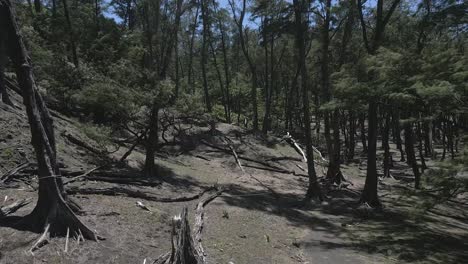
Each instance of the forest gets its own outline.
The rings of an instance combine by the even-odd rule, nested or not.
[[[459,0],[0,0],[0,263],[125,263],[162,264],[249,263],[465,263],[468,256],[468,53],[468,2]]]

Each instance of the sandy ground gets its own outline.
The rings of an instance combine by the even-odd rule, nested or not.
[[[203,241],[209,263],[269,263],[425,263],[464,263],[468,255],[468,238],[467,201],[442,203],[434,208],[434,212],[418,213],[412,208],[419,202],[420,197],[410,192],[412,184],[401,180],[411,174],[405,163],[398,162],[396,167],[402,179],[384,179],[379,187],[385,207],[381,212],[370,212],[357,206],[364,179],[364,163],[350,163],[343,167],[344,175],[355,185],[328,193],[329,199],[324,203],[313,202],[302,208],[298,202],[303,198],[307,185],[307,178],[300,176],[306,166],[303,162],[290,160],[269,162],[275,166],[292,171],[296,174],[274,172],[252,167],[261,165],[241,159],[245,172],[241,171],[233,156],[201,143],[203,137],[212,144],[226,148],[226,143],[219,139],[228,136],[239,155],[262,161],[275,157],[301,158],[289,145],[273,137],[265,138],[251,135],[235,136],[246,132],[232,125],[220,124],[216,127],[220,134],[214,138],[205,133],[209,128],[201,128],[199,136],[195,137],[195,148],[182,154],[170,150],[156,158],[160,173],[156,177],[160,184],[155,187],[123,186],[147,191],[161,197],[177,197],[181,195],[194,194],[207,187],[215,185],[225,186],[227,190],[206,207]],[[64,252],[65,238],[53,238],[48,245],[32,254],[29,250],[39,234],[0,226],[0,263],[145,263],[151,263],[156,257],[170,249],[170,218],[187,206],[192,220],[196,201],[177,203],[161,203],[120,196],[74,195],[86,212],[81,219],[107,239],[99,242],[71,240],[68,252]],[[0,109],[0,116],[2,124],[0,144],[3,173],[28,158],[32,159],[28,127],[20,111]],[[63,163],[73,170],[93,168],[101,163],[96,157],[72,144],[60,135],[64,130],[75,131],[73,124],[60,120],[56,122],[60,158]],[[20,181],[0,188],[0,206],[24,198],[30,198],[34,201],[15,214],[20,216],[32,211],[37,194],[34,189],[37,184],[33,178],[29,186]],[[138,169],[144,158],[143,151],[138,149],[128,158],[128,168]],[[92,181],[79,181],[74,186],[101,188],[121,185]],[[152,209],[150,213],[135,205],[139,200]],[[125,152],[123,148],[112,155],[119,157]],[[323,175],[323,167],[316,166],[319,176]]]

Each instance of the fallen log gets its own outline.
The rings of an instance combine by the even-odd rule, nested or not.
[[[73,134],[70,133],[65,131],[65,132],[62,133],[62,137],[63,136],[69,140],[72,143],[89,151],[95,154],[102,155],[105,153],[105,152],[94,147],[73,135]]]
[[[195,200],[200,198],[205,193],[213,189],[213,187],[208,188],[203,190],[197,194],[187,196],[183,196],[172,198],[158,197],[151,194],[143,191],[120,187],[100,188],[91,188],[75,187],[71,187],[67,189],[67,193],[71,195],[76,194],[91,194],[102,195],[115,196],[119,195],[134,198],[138,198],[150,201],[160,202],[164,203],[181,202],[185,202]]]
[[[0,207],[0,218],[4,217],[15,212],[21,208],[29,204],[32,201],[24,199],[7,206],[3,207]]]
[[[6,183],[11,180],[14,175],[23,170],[33,165],[32,163],[27,162],[20,164],[20,165],[6,173],[0,177],[0,182],[2,183]]]

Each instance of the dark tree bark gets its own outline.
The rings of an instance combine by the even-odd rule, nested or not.
[[[424,170],[428,168],[427,167],[424,156],[424,150],[423,152],[424,147],[423,145],[422,130],[420,122],[418,122],[416,127],[418,140],[418,151],[421,162],[421,173],[424,173]]]
[[[146,144],[145,143],[146,149],[146,154],[143,174],[147,177],[152,177],[156,176],[156,169],[154,160],[155,158],[155,152],[157,148],[158,144],[158,125],[159,119],[158,112],[159,114],[159,109],[156,102],[154,102],[151,112],[150,116],[149,133]]]
[[[405,157],[405,153],[403,149],[401,137],[400,117],[398,110],[393,113],[393,134],[394,136],[397,149],[400,151],[400,160],[401,162],[405,162],[406,161]]]
[[[42,4],[40,0],[34,0],[34,8],[36,13],[40,13],[42,10]]]
[[[9,96],[8,92],[6,88],[4,72],[7,59],[6,53],[7,51],[6,41],[8,41],[4,38],[0,38],[0,97],[2,98],[2,102],[8,105],[13,106],[15,106],[9,97]]]
[[[361,141],[363,148],[363,153],[367,153],[368,152],[367,143],[366,131],[365,124],[365,114],[361,113],[359,116],[360,135]]]
[[[196,31],[197,26],[198,22],[199,9],[200,9],[198,4],[197,6],[193,24],[191,30],[191,34],[189,47],[189,51],[188,72],[188,86],[192,88],[191,91],[193,95],[195,92],[195,86],[193,78],[193,64],[194,50],[194,46]]]
[[[82,223],[73,212],[71,207],[71,203],[67,201],[57,163],[53,122],[52,118],[38,90],[34,80],[31,63],[17,24],[15,13],[11,5],[10,0],[0,0],[0,39],[8,39],[7,47],[8,52],[15,69],[19,85],[21,89],[31,131],[32,143],[36,155],[38,166],[39,188],[39,196],[36,206],[30,214],[25,217],[22,223],[32,230],[38,232],[48,231],[51,235],[64,235],[68,230],[75,236],[81,234],[88,239],[97,240],[96,234]]]
[[[347,157],[348,160],[352,160],[354,159],[355,151],[355,147],[356,141],[355,137],[356,133],[356,123],[355,112],[352,110],[350,110],[349,113],[349,143]]]
[[[246,8],[247,0],[242,0],[242,9],[238,18],[235,9],[235,0],[228,0],[232,10],[235,22],[237,26],[239,32],[239,36],[241,48],[249,66],[251,73],[251,98],[253,116],[252,117],[253,130],[257,132],[259,128],[258,119],[258,115],[257,94],[257,84],[258,86],[257,78],[256,67],[249,53],[246,42],[244,28],[243,24],[246,12]]]
[[[208,5],[207,7],[208,1],[206,0],[200,0],[201,6],[203,25],[202,41],[201,60],[201,65],[203,84],[206,109],[208,112],[212,112],[212,108],[209,93],[207,75],[207,69],[206,69],[208,61],[207,58],[208,54],[208,48],[210,25],[208,10]]]
[[[376,150],[378,118],[377,113],[378,109],[378,105],[375,98],[371,98],[369,103],[368,112],[368,119],[369,117],[368,126],[369,133],[368,142],[368,159],[366,180],[361,199],[362,202],[365,202],[372,206],[381,206],[377,193],[377,183]],[[396,8],[400,2],[400,0],[393,0],[388,11],[384,15],[384,0],[377,0],[377,10],[375,19],[376,21],[372,41],[369,41],[367,33],[368,27],[364,19],[363,12],[363,7],[362,0],[358,0],[358,8],[364,44],[369,55],[374,55],[382,44],[385,28]]]
[[[390,152],[389,138],[390,126],[390,113],[386,113],[382,132],[382,144],[384,151],[384,177],[390,177],[390,173],[391,161],[392,158]]]
[[[67,0],[62,0],[62,1],[64,12],[65,17],[69,33],[69,42],[72,55],[72,60],[75,67],[79,68],[79,62],[77,49],[76,44],[74,31],[69,12],[68,4]]]
[[[404,126],[405,143],[405,147],[408,163],[411,167],[413,171],[413,173],[415,177],[415,188],[418,189],[420,188],[420,172],[418,166],[414,149],[414,137],[413,124],[409,122],[406,122]]]
[[[314,156],[312,143],[311,130],[310,108],[309,101],[309,93],[308,74],[306,64],[305,35],[307,31],[307,24],[303,19],[304,14],[307,12],[308,8],[307,1],[303,0],[294,0],[295,23],[297,52],[298,66],[300,69],[301,76],[302,96],[303,103],[304,123],[307,165],[308,169],[309,183],[306,198],[308,200],[315,196],[320,200],[323,200],[323,198],[319,184],[317,180],[317,177],[314,165]]]
[[[231,98],[230,85],[231,79],[229,71],[229,62],[227,54],[228,54],[225,36],[225,30],[220,17],[218,20],[218,26],[220,31],[221,37],[221,45],[223,56],[223,61],[225,81],[226,100],[227,110],[227,122],[231,124]],[[215,3],[215,0],[213,0],[213,3]],[[215,7],[216,9],[216,5],[214,5]]]

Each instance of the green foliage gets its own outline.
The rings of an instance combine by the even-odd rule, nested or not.
[[[110,81],[108,82],[101,82],[93,83],[88,86],[86,86],[73,95],[73,101],[76,105],[81,106],[84,113],[91,116],[96,123],[122,123],[128,121],[135,109],[134,100],[134,96],[132,92]]]
[[[77,125],[81,132],[89,138],[93,140],[103,149],[112,144],[111,137],[112,133],[112,129],[110,127],[102,125],[97,125],[90,123],[81,123]]]

